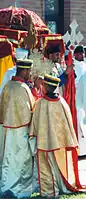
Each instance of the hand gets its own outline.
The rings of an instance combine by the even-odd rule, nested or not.
[[[70,65],[72,66],[67,66],[65,73],[68,75],[70,73],[74,66],[74,64]]]

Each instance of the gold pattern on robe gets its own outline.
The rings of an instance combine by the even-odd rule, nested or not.
[[[30,135],[34,135],[37,136],[37,147],[38,149],[47,150],[53,150],[65,147],[74,147],[78,145],[77,140],[74,129],[73,127],[71,114],[68,106],[64,99],[60,97],[60,100],[58,101],[54,101],[54,102],[46,100],[47,99],[40,99],[38,103],[37,104],[35,111],[33,115],[32,123],[30,131]]]
[[[5,86],[2,92],[2,94],[0,98],[0,123],[3,123],[3,126],[8,127],[15,128],[23,126],[28,124],[29,123],[30,123],[32,115],[32,109],[34,105],[35,101],[29,88],[25,83],[23,83],[16,81],[10,80]],[[23,109],[23,113],[22,111]]]
[[[46,151],[45,153],[40,151],[39,151],[38,155],[38,159],[40,167],[39,173],[40,177],[40,185],[41,193],[43,194],[44,193],[48,193],[45,195],[52,196],[54,195],[53,185],[52,172],[49,164],[47,160],[46,162]]]

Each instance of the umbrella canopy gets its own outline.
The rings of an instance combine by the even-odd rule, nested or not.
[[[0,27],[9,28],[13,29],[22,30],[29,31],[29,21],[33,20],[32,21],[32,22],[36,31],[45,31],[45,30],[49,32],[48,28],[47,27],[39,16],[34,12],[23,8],[9,7],[10,8],[0,9]]]
[[[65,50],[65,47],[63,39],[61,34],[41,34],[43,35],[38,35],[37,38],[37,43],[36,47],[40,50],[44,50],[42,51],[47,52],[47,49],[51,48],[52,50],[53,48],[54,47],[59,47],[59,48],[61,52],[61,54],[64,54]]]

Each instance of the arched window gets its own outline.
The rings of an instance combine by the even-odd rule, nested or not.
[[[59,3],[58,5],[58,0],[45,0],[45,8],[46,16],[48,14],[49,15],[58,14],[59,8],[58,10]]]
[[[45,0],[45,19],[46,23],[50,30],[54,33],[63,33],[64,27],[61,26],[63,26],[63,22],[64,20],[62,16],[64,16],[64,0]]]

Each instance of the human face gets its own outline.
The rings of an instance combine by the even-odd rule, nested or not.
[[[81,52],[74,54],[76,60],[80,61],[84,61],[85,53]]]
[[[42,82],[43,80],[42,79],[38,77],[34,82],[34,86],[38,89],[40,89],[41,84],[42,86]]]
[[[52,54],[49,54],[49,60],[53,61],[52,60]]]
[[[42,90],[44,96],[47,92],[48,90],[48,86],[43,80],[42,87],[43,85]]]
[[[61,53],[59,52],[55,52],[57,53],[53,53],[52,56],[52,61],[54,62],[58,62],[58,64],[61,60]]]
[[[29,69],[25,69],[25,71],[24,75],[25,73],[24,77],[25,81],[28,81],[30,79],[31,75],[31,68],[27,68]]]

